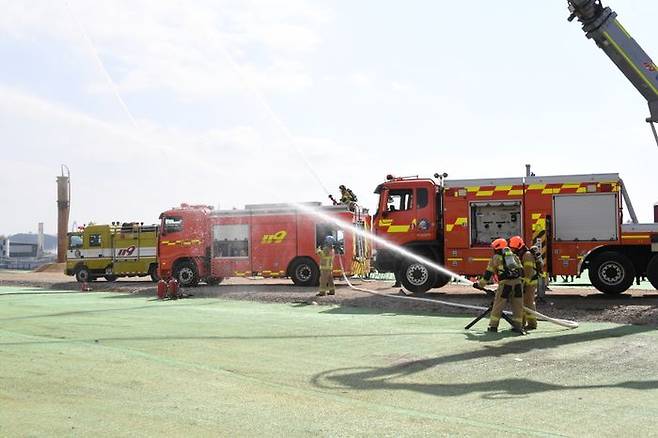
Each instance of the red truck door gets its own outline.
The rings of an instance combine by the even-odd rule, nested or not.
[[[427,184],[415,188],[414,199],[415,209],[416,209],[414,218],[412,221],[412,232],[415,233],[415,240],[432,240],[436,239],[438,225],[436,219],[436,199],[434,185]]]
[[[383,194],[376,225],[379,230],[379,234],[391,241],[398,244],[403,244],[411,241],[422,240],[432,240],[436,236],[435,199],[433,188],[429,184],[420,186],[397,187],[386,190]]]

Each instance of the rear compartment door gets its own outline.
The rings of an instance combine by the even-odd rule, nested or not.
[[[595,193],[586,195],[554,195],[554,240],[559,241],[613,241],[618,240],[619,221],[618,212],[618,201],[616,193]]]
[[[231,224],[213,224],[212,231],[213,242],[212,249],[211,273],[213,277],[219,277],[250,276],[252,272],[251,262],[252,244],[250,232],[250,224],[246,223],[235,223]]]

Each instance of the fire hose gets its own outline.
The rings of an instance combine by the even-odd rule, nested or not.
[[[369,294],[396,299],[411,300],[418,302],[426,302],[434,304],[440,304],[448,306],[473,310],[484,311],[488,308],[480,306],[465,304],[448,301],[418,297],[414,297],[399,295],[393,295],[382,293],[372,290],[358,287],[352,284],[345,272],[343,261],[343,256],[338,256],[339,261],[343,278],[351,289]],[[534,310],[528,308],[524,306],[523,310],[535,316],[540,320],[546,321],[564,327],[573,329],[578,327],[579,325],[576,321],[554,318],[542,314]],[[511,313],[506,311],[505,313],[509,315]]]

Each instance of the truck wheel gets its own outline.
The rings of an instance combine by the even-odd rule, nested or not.
[[[433,288],[440,288],[446,285],[451,281],[451,277],[445,274],[437,272],[436,275],[436,280],[432,287]]]
[[[214,286],[218,285],[222,282],[224,278],[222,277],[210,277],[205,279],[205,283],[210,286]]]
[[[647,278],[653,286],[654,288],[658,290],[658,255],[656,253],[650,261],[647,267]]]
[[[180,286],[185,287],[195,286],[198,284],[199,280],[198,272],[194,263],[187,261],[177,264],[173,273],[174,279],[175,277]]]
[[[437,283],[437,274],[435,270],[420,262],[414,260],[410,260],[403,263],[399,276],[400,279],[404,288],[413,293],[423,293],[432,288],[435,283]]]
[[[93,279],[87,267],[83,266],[77,269],[75,276],[77,281],[82,283],[87,282],[93,281]]]
[[[591,263],[588,272],[589,278],[595,288],[604,293],[614,295],[619,294],[625,291],[632,285],[635,275],[635,269],[630,259],[623,254],[612,251],[599,254]]]
[[[157,272],[157,265],[154,264],[150,266],[148,273],[150,276],[152,282],[157,283],[160,279],[160,278]]]
[[[109,282],[115,282],[118,278],[118,276],[114,275],[105,275],[104,278]]]
[[[304,257],[305,258],[300,258],[293,262],[289,270],[290,276],[294,284],[298,286],[314,286],[318,285],[320,275],[318,266],[312,259]]]

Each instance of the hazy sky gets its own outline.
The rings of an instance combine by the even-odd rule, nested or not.
[[[567,23],[566,1],[313,1],[309,0],[109,1],[1,1],[0,6],[0,175],[0,234],[34,230],[41,220],[49,233],[56,230],[56,177],[61,162],[70,166],[72,178],[72,222],[127,220],[155,222],[160,212],[182,202],[241,207],[246,203],[327,200],[321,183],[335,193],[341,182],[353,188],[366,206],[375,207],[374,188],[389,173],[427,176],[443,170],[453,178],[523,176],[525,163],[531,163],[537,175],[620,172],[642,221],[650,221],[653,203],[658,201],[658,150],[645,121],[649,111],[642,97],[575,23]],[[610,0],[622,23],[649,53],[658,58],[658,1]]]

